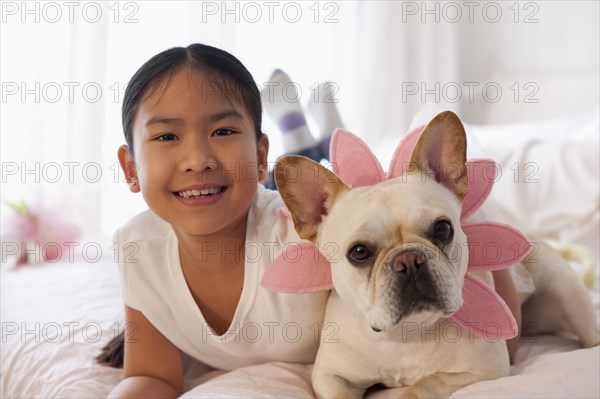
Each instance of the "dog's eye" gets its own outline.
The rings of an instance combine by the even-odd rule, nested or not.
[[[433,233],[434,239],[446,242],[450,240],[453,234],[453,230],[452,226],[449,221],[441,220],[434,224],[434,229]]]
[[[347,255],[347,259],[354,265],[360,265],[365,263],[370,260],[372,256],[372,252],[369,248],[362,244],[357,244],[350,249]]]

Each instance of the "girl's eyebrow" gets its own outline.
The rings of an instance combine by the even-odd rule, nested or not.
[[[153,117],[147,121],[145,125],[146,127],[153,124],[179,124],[179,125],[183,124],[183,120],[174,118],[170,118],[158,116],[154,117]]]
[[[210,122],[217,122],[224,119],[231,117],[238,119],[243,119],[243,116],[239,112],[234,109],[226,110],[225,111],[212,114],[207,117]],[[173,124],[180,125],[185,122],[181,119],[175,118],[171,118],[159,116],[155,116],[148,120],[145,125],[147,127],[153,124]]]

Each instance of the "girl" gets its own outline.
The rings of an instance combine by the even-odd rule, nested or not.
[[[230,53],[205,45],[195,44],[185,48],[173,48],[154,56],[137,71],[127,87],[123,107],[123,126],[127,144],[118,149],[118,158],[132,193],[141,192],[150,209],[134,218],[117,232],[115,240],[122,249],[119,267],[126,315],[124,378],[111,392],[109,397],[178,397],[183,391],[183,352],[214,368],[227,370],[270,361],[313,363],[318,345],[318,337],[328,292],[295,295],[272,292],[259,286],[261,276],[286,243],[299,240],[291,225],[278,215],[283,204],[277,192],[265,189],[259,182],[267,177],[268,138],[261,132],[261,99],[257,86],[246,68]]]

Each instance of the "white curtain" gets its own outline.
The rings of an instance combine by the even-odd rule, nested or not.
[[[341,2],[242,2],[140,1],[132,2],[74,2],[72,7],[60,2],[3,2],[1,43],[2,99],[1,125],[2,201],[44,201],[77,222],[90,237],[107,237],[129,217],[145,207],[140,195],[129,194],[118,168],[115,151],[124,142],[120,120],[120,110],[125,84],[138,67],[154,54],[167,48],[198,42],[215,45],[233,53],[247,66],[261,87],[275,67],[285,70],[301,89],[301,105],[306,106],[314,83],[327,80],[337,83],[337,105],[346,126],[375,147],[392,134],[395,138],[405,133],[414,114],[424,108],[425,102],[435,101],[460,113],[466,120],[483,123],[490,103],[482,100],[471,102],[468,98],[469,82],[479,82],[478,88],[499,71],[598,70],[598,2],[522,2],[510,10],[511,2],[483,2],[473,11],[473,22],[462,2],[345,1]],[[265,116],[264,129],[271,138],[271,161],[283,153],[278,130]],[[501,7],[501,18],[493,23],[495,8]],[[533,15],[539,22],[526,25],[525,17]],[[456,87],[462,89],[462,97],[456,101]],[[3,220],[9,210],[2,204]]]
[[[354,62],[357,66],[355,77],[361,77],[355,94],[351,95],[353,109],[358,118],[355,122],[357,133],[365,137],[375,143],[386,135],[403,135],[408,127],[413,116],[423,108],[425,101],[438,102],[444,100],[434,93],[437,82],[448,82],[457,81],[458,67],[458,58],[457,25],[436,23],[429,24],[421,22],[421,16],[411,14],[421,7],[421,3],[409,2],[385,2],[375,7],[367,1],[359,5],[358,13],[366,23],[357,23],[357,51],[353,52]],[[433,94],[422,97],[429,89]]]

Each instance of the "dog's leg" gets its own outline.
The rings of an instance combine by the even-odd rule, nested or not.
[[[338,398],[343,399],[358,399],[362,398],[366,390],[358,388],[350,384],[349,382],[337,375],[331,374],[319,374],[317,375],[313,375],[313,385],[317,398],[322,399]]]
[[[424,398],[447,398],[456,391],[466,386],[473,384],[482,380],[481,375],[466,372],[462,373],[445,373],[439,372],[420,379],[401,394],[400,398],[405,399],[412,398],[417,399]]]
[[[573,333],[580,339],[584,347],[590,347],[598,345],[600,337],[597,320],[593,305],[586,288],[580,279],[558,252],[542,242],[537,241],[539,250],[536,255],[526,258],[522,263],[532,276],[536,290],[532,295],[523,305],[523,333],[526,335],[557,332],[564,331]]]

